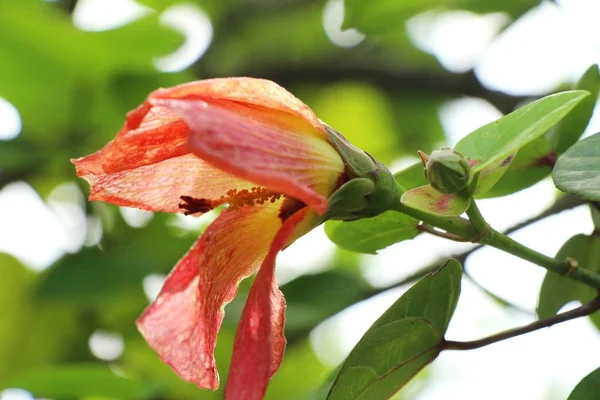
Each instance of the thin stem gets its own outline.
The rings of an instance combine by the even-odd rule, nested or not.
[[[400,281],[390,285],[372,290],[365,295],[365,299],[376,295],[388,290],[406,285],[419,279],[430,273],[437,271],[447,258],[452,258],[458,260],[462,265],[473,252],[482,249],[483,245],[477,245],[469,250],[451,255],[448,257],[444,257],[421,268],[410,275],[404,278]],[[548,217],[579,206],[588,203],[577,196],[569,195],[565,195],[556,200],[556,202],[548,208],[535,216],[510,227],[503,232],[506,235],[517,231]]]
[[[489,235],[482,238],[480,243],[489,245],[545,268],[551,271],[564,276],[568,276],[573,279],[581,282],[596,289],[600,288],[600,275],[580,267],[575,260],[571,259],[561,260],[546,256],[517,242],[509,237],[499,232],[492,229]]]
[[[466,213],[470,221],[473,226],[482,236],[486,234],[490,229],[490,225],[486,222],[477,205],[473,198],[469,207]]]
[[[475,201],[473,200],[467,214],[474,227],[480,232],[481,236],[478,242],[489,245],[548,269],[548,270],[564,276],[570,276],[575,279],[595,288],[600,288],[600,275],[579,268],[577,261],[573,259],[559,260],[549,257],[530,248],[491,228],[482,215],[477,206]]]
[[[444,340],[440,345],[440,350],[471,350],[479,348],[515,337],[570,320],[589,315],[600,309],[600,295],[591,301],[575,309],[538,321],[532,323],[519,328],[509,330],[477,340],[461,342],[462,341],[450,341]]]
[[[440,231],[427,224],[419,224],[416,228],[420,231],[428,233],[432,235],[459,242],[469,242],[469,240],[453,234],[451,233]]]
[[[556,260],[525,246],[505,235],[491,228],[485,221],[474,201],[468,212],[469,217],[477,223],[477,228],[471,222],[459,217],[443,217],[427,213],[404,205],[400,203],[396,205],[395,210],[411,216],[425,223],[471,241],[491,246],[528,261],[561,275],[569,277],[596,289],[600,288],[600,275],[580,267],[575,260],[570,259],[564,260]]]
[[[425,223],[453,234],[465,238],[470,238],[476,236],[477,232],[473,227],[469,221],[459,217],[444,217],[427,213],[404,205],[399,201],[395,206],[394,210],[413,217]]]

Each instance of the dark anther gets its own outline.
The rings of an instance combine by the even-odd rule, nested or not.
[[[212,210],[214,207],[213,201],[206,199],[197,199],[190,196],[181,196],[182,203],[178,204],[180,209],[185,210],[183,215],[188,215],[200,213],[205,213]]]

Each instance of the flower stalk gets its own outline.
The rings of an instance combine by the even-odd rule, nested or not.
[[[472,242],[491,246],[537,265],[557,274],[571,278],[595,289],[600,289],[600,275],[581,266],[574,259],[560,260],[547,256],[528,247],[518,242],[506,235],[492,228],[483,217],[474,200],[473,199],[467,213],[469,220],[458,217],[443,217],[417,210],[400,203],[396,205],[395,210],[406,214],[418,219],[428,225],[443,230],[452,235]]]

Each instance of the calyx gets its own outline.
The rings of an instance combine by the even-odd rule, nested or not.
[[[351,144],[340,132],[324,124],[330,141],[342,158],[344,162],[348,180],[329,197],[329,209],[325,215],[325,219],[348,220],[353,220],[375,216],[392,209],[394,204],[400,201],[401,194],[392,173],[383,165],[367,153]]]

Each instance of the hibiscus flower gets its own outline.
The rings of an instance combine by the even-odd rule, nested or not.
[[[224,306],[232,300],[242,279],[256,273],[237,331],[225,396],[231,399],[258,399],[263,397],[269,380],[281,364],[285,343],[283,332],[285,303],[274,276],[275,259],[278,252],[322,222],[329,205],[329,197],[348,179],[344,162],[331,141],[331,132],[304,103],[273,82],[247,78],[228,78],[194,82],[153,92],[142,105],[128,114],[125,124],[114,140],[94,154],[73,160],[78,175],[90,183],[90,199],[153,211],[199,215],[222,205],[228,205],[172,270],[158,296],[137,321],[139,330],[152,348],[183,378],[203,388],[217,389],[219,381],[214,355],[217,333],[224,317]]]

